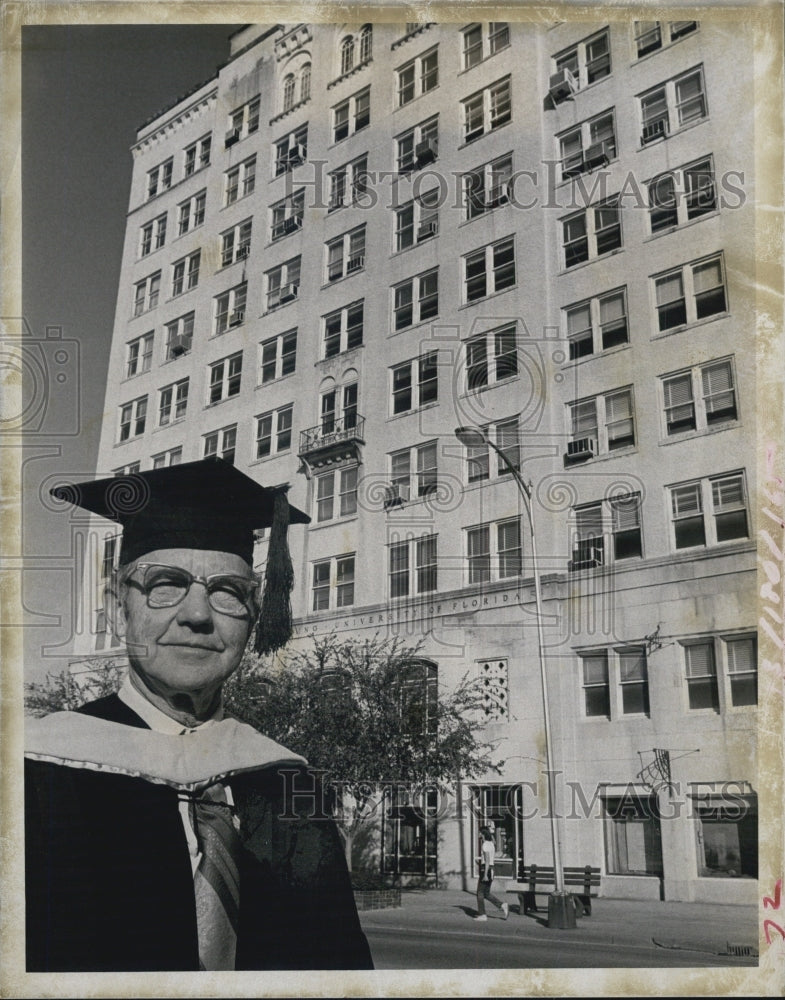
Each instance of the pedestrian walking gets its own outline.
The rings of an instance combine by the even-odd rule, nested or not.
[[[479,921],[487,921],[487,915],[485,911],[485,900],[489,900],[502,911],[503,919],[507,919],[509,912],[509,907],[507,903],[500,900],[492,891],[492,884],[494,875],[495,847],[492,830],[487,826],[483,826],[480,831],[483,839],[481,847],[481,855],[479,861],[479,876],[476,893],[478,914],[472,919]]]

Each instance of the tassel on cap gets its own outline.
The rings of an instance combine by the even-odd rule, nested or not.
[[[290,598],[294,581],[293,569],[287,539],[289,520],[289,507],[285,488],[276,492],[266,568],[265,581],[260,614],[256,627],[254,639],[254,651],[258,654],[273,652],[286,644],[292,635],[292,616]]]

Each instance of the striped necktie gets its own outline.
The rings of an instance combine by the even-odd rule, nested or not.
[[[239,869],[240,839],[234,825],[224,789],[219,783],[206,788],[199,798],[193,798],[193,813],[201,857],[194,876],[200,969],[221,971],[234,970],[239,911]]]

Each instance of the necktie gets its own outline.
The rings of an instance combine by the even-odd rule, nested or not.
[[[200,965],[201,970],[234,970],[239,910],[239,868],[240,839],[234,826],[223,786],[215,784],[203,791],[201,797],[193,799],[195,825],[201,856],[194,878]]]

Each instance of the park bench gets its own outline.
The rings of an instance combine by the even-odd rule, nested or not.
[[[536,896],[548,894],[553,891],[554,879],[554,868],[532,864],[523,867],[521,880],[508,885],[506,891],[518,895],[521,915],[537,910]],[[591,898],[597,898],[601,880],[600,869],[588,865],[583,867],[567,867],[563,868],[564,878],[564,888],[571,892],[579,906],[577,916],[591,915]]]

